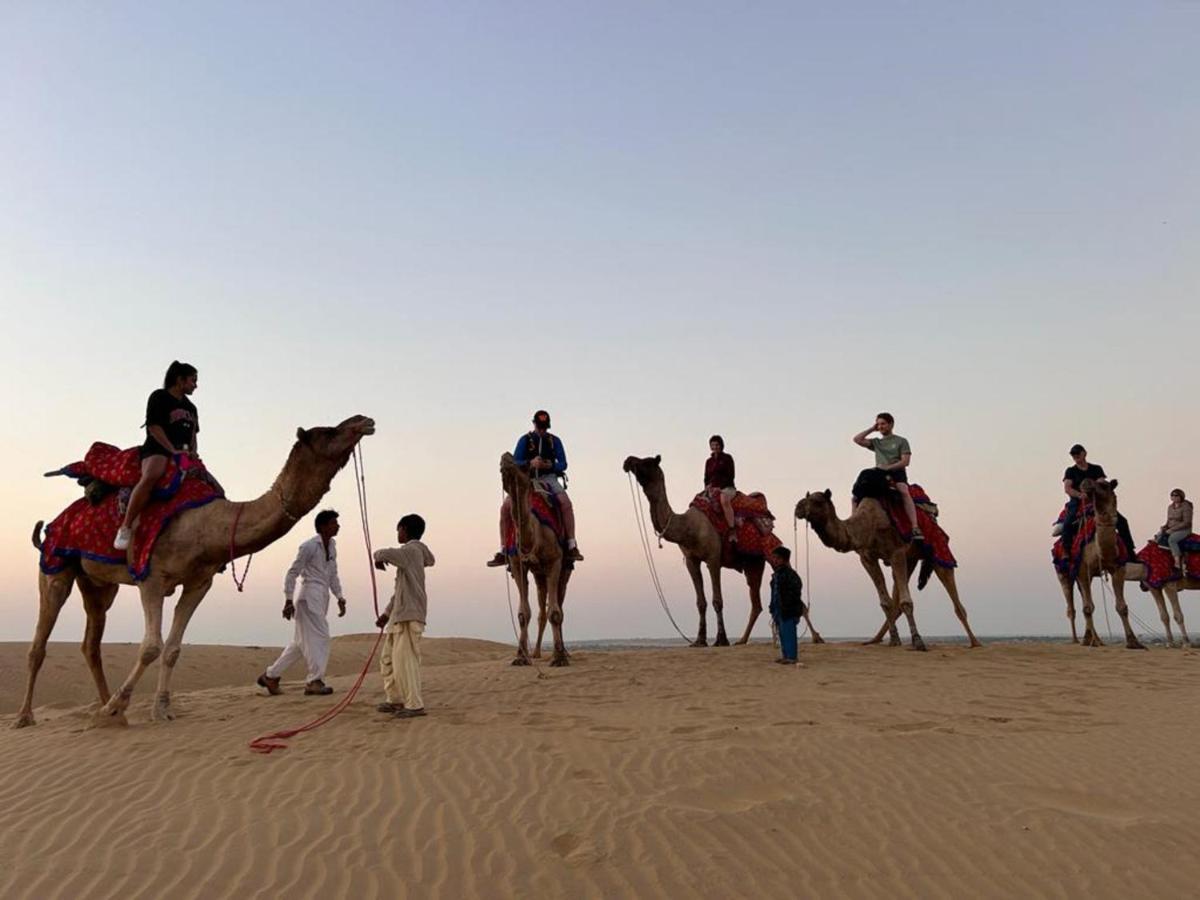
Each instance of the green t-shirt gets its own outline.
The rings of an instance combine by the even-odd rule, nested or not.
[[[869,440],[870,447],[874,450],[876,466],[890,465],[899,462],[904,454],[911,454],[911,450],[907,439],[895,434],[884,437],[876,437]]]

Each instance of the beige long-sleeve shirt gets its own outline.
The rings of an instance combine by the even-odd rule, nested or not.
[[[412,540],[396,548],[384,548],[376,551],[374,555],[375,561],[387,563],[396,567],[395,587],[393,595],[385,611],[388,618],[388,630],[395,630],[400,623],[408,621],[417,621],[425,625],[427,613],[427,598],[425,580],[425,569],[435,564],[434,556],[420,540]]]
[[[1167,519],[1162,529],[1167,534],[1177,531],[1186,531],[1190,533],[1193,527],[1193,505],[1191,501],[1185,500],[1178,505],[1172,504],[1167,509]]]

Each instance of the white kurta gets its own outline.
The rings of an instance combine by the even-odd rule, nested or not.
[[[327,617],[330,593],[342,600],[343,595],[337,569],[335,541],[331,538],[327,552],[321,535],[317,535],[301,544],[295,560],[285,576],[284,591],[286,599],[294,601],[295,610],[293,639],[267,671],[268,677],[278,678],[302,656],[307,664],[306,682],[323,680],[329,657],[330,635]],[[303,579],[297,596],[296,589],[297,579]]]

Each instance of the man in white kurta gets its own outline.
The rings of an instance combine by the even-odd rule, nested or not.
[[[317,534],[300,545],[295,561],[286,573],[284,585],[285,600],[283,618],[295,622],[293,638],[278,658],[257,681],[272,694],[280,693],[279,682],[286,670],[303,656],[307,668],[305,695],[327,695],[333,692],[323,681],[330,652],[330,634],[327,618],[330,593],[338,598],[339,618],[346,614],[346,604],[338,574],[335,536],[340,529],[336,512],[326,510],[318,514],[315,523]],[[301,583],[298,594],[295,588],[299,579]]]
[[[417,514],[408,514],[401,519],[397,527],[399,547],[379,549],[374,555],[376,568],[383,569],[390,564],[396,568],[395,589],[390,603],[377,621],[377,626],[387,627],[380,662],[386,700],[377,707],[380,711],[393,713],[401,719],[426,715],[421,690],[420,645],[426,623],[427,599],[424,570],[435,563],[433,555],[421,540],[425,529],[425,521]]]

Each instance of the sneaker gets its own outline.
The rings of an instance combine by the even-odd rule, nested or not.
[[[508,562],[507,556],[502,552],[497,552],[486,564],[487,567],[497,567],[506,566]]]
[[[257,685],[266,689],[270,695],[278,695],[282,693],[280,686],[280,678],[271,678],[264,672],[257,680]]]
[[[378,712],[392,714],[397,713],[405,708],[403,703],[394,703],[385,701],[378,704],[376,708]]]
[[[401,719],[420,717],[426,716],[426,712],[424,708],[413,709],[401,708],[395,715],[396,718]]]
[[[329,695],[333,693],[333,689],[325,684],[322,680],[318,680],[306,683],[304,695]]]
[[[1063,532],[1064,527],[1062,523],[1058,523],[1053,526],[1052,531],[1052,536],[1060,536]]]
[[[919,528],[917,528],[912,530],[911,539],[914,542],[924,542],[925,539],[923,534]]]
[[[566,553],[566,558],[574,562],[579,562],[584,561],[584,556],[582,555],[577,547],[570,547]]]
[[[130,545],[132,537],[132,532],[130,528],[122,526],[118,530],[113,543],[114,548],[118,550],[127,550]]]

